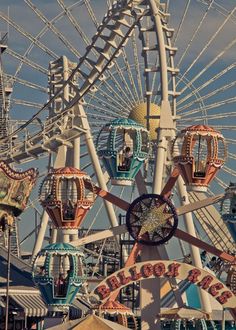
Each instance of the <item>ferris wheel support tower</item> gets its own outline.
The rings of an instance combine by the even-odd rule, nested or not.
[[[88,150],[92,161],[99,185],[103,189],[107,189],[105,178],[100,165],[94,144],[86,114],[85,113],[82,104],[73,105],[73,112],[78,120],[78,126],[83,129],[73,139],[69,138],[69,142],[62,139],[55,139],[55,136],[48,136],[48,142],[44,143],[50,152],[54,152],[56,156],[53,167],[56,168],[67,166],[80,167],[80,135],[84,134]],[[49,121],[54,119],[59,113],[65,110],[71,100],[76,94],[76,90],[72,87],[76,86],[77,75],[74,75],[70,83],[66,83],[69,78],[72,71],[76,66],[76,64],[71,62],[64,56],[55,61],[50,63],[49,70],[49,93],[51,98],[55,97],[49,108]],[[44,211],[41,222],[38,237],[33,250],[32,260],[41,249],[48,223],[48,215]],[[62,238],[57,238],[59,231],[56,235],[56,229],[53,229],[52,234],[52,242],[59,239],[66,243],[74,240],[78,238],[78,230],[69,232],[62,231]],[[117,219],[112,204],[106,201],[103,201],[112,227],[118,226]],[[70,126],[70,116],[67,117],[64,122],[65,127]]]
[[[170,146],[170,142],[175,136],[175,126],[174,122],[175,114],[175,108],[171,109],[169,100],[168,73],[168,61],[167,54],[168,48],[166,44],[166,40],[164,28],[162,22],[159,8],[155,0],[149,0],[150,6],[152,12],[154,25],[157,38],[159,57],[161,85],[161,101],[160,122],[160,126],[158,132],[158,139],[153,188],[153,193],[160,194],[163,186],[163,178],[164,170],[167,158],[167,150]],[[156,304],[151,303],[153,298],[149,286],[151,284],[146,281],[147,289],[142,285],[142,298],[144,302],[145,308],[143,308],[142,317],[142,326],[146,329],[155,329],[155,324],[151,322],[154,325],[150,327],[150,315],[153,315],[154,311],[152,305]],[[210,301],[208,294],[199,289],[200,298],[203,310],[208,313],[212,312]],[[193,264],[197,267],[202,268],[202,263],[200,257],[199,249],[194,246],[190,246],[190,250]],[[178,187],[180,194],[182,204],[189,203],[187,192],[182,178],[178,178]],[[191,213],[187,213],[184,217],[186,228],[188,233],[196,237],[196,234]],[[175,89],[175,80],[174,78],[173,83]]]

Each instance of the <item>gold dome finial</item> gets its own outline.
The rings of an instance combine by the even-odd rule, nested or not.
[[[138,104],[130,111],[129,118],[137,122],[145,127],[146,127],[147,104],[148,103],[143,102]],[[150,121],[150,139],[152,140],[156,140],[157,138],[157,134],[156,130],[159,126],[160,120],[158,119],[151,118]],[[160,108],[157,104],[151,103],[150,108],[150,116],[160,116]]]

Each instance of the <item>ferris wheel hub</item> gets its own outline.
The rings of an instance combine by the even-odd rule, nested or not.
[[[126,224],[129,232],[132,237],[138,242],[145,245],[160,245],[166,242],[173,236],[178,224],[178,220],[177,213],[174,206],[170,200],[163,197],[163,196],[155,194],[145,194],[134,200],[127,212],[126,219]]]

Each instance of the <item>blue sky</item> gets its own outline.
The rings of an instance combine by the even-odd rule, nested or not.
[[[209,42],[219,28],[223,23],[225,18],[235,6],[234,1],[229,0],[214,1],[217,5],[210,10],[197,35],[191,45],[180,67],[181,73],[188,69],[191,64]],[[190,81],[215,58],[232,42],[236,33],[236,19],[233,13],[229,20],[213,40],[190,71],[187,76]],[[9,7],[10,18],[34,37],[44,28],[44,24],[32,11],[23,0],[2,0],[0,6],[1,11],[6,15]],[[186,18],[183,23],[176,43],[178,50],[176,57],[177,64],[197,28],[206,10],[207,6],[200,1],[193,0],[186,13]],[[211,67],[194,82],[194,86],[197,90],[206,82],[234,62],[236,50],[233,44]],[[82,56],[85,52],[85,44],[67,18],[63,15],[54,23],[57,29]],[[89,39],[95,34],[96,29],[84,6],[81,1],[72,1],[65,1],[66,7],[77,3],[71,12],[73,16],[83,29]],[[74,62],[79,62],[79,57],[68,49],[50,29],[39,40],[58,56],[65,55]],[[36,102],[41,105],[46,102],[48,97],[46,93],[15,83],[13,98]],[[23,55],[29,46],[31,42],[10,26],[9,43],[9,49],[13,50],[19,54]],[[18,75],[19,78],[35,83],[43,87],[47,87],[47,75],[39,72],[24,64]],[[187,1],[183,0],[170,1],[170,26],[174,26],[177,32]],[[48,20],[55,18],[62,10],[56,1],[38,1],[32,1]],[[35,45],[27,58],[41,66],[46,70],[52,58]],[[199,92],[203,96],[226,84],[235,80],[235,70],[233,69],[219,79]],[[11,111],[11,119],[29,119],[38,110],[33,107],[27,107],[20,105],[13,105]],[[235,96],[235,85],[218,94],[204,101],[206,106]],[[14,74],[20,61],[5,53],[3,58],[4,71],[9,74]],[[21,227],[21,237],[34,227],[33,214],[29,209],[26,216],[22,216]],[[97,21],[101,22],[105,9],[106,0],[92,0],[91,5],[95,13]],[[208,110],[207,114],[212,115],[235,111],[235,103],[230,104]],[[212,124],[225,125],[236,125],[235,116],[213,121]],[[46,165],[46,159],[42,159],[23,166],[25,167],[33,165],[43,169]],[[226,129],[224,133],[231,139],[235,139],[235,131]],[[6,31],[7,27],[6,22],[0,18],[0,30]],[[235,169],[235,159],[229,159],[228,165],[230,169]],[[221,180],[228,182],[234,176],[223,174]],[[131,52],[131,46],[129,43],[126,49],[129,58]],[[188,110],[193,110],[197,107],[199,102],[195,102]],[[235,154],[235,145],[230,145],[230,152]],[[38,185],[32,195],[33,199],[37,197]],[[32,240],[24,246],[29,249],[32,245]],[[214,191],[221,189],[217,183]],[[191,98],[180,106],[182,106],[194,99]],[[103,211],[100,218],[106,218]],[[187,89],[183,97],[191,90]],[[131,199],[131,192],[126,193]],[[97,212],[93,211],[91,218]],[[102,220],[98,226],[106,221]],[[119,190],[113,190],[118,194]],[[185,124],[190,125],[191,121]],[[185,86],[180,84],[181,88]]]

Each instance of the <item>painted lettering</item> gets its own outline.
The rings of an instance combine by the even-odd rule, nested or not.
[[[217,297],[217,301],[218,300],[220,304],[225,304],[228,300],[228,299],[232,297],[234,295],[229,291],[224,291],[224,293],[223,291],[219,297]]]
[[[133,267],[129,269],[129,270],[131,274],[133,282],[134,281],[138,281],[142,276],[143,275],[139,272],[137,272],[137,270],[136,266]]]
[[[178,270],[181,265],[177,263],[173,263],[168,266],[169,271],[166,274],[166,276],[171,277],[177,277],[179,275],[179,271]]]
[[[162,261],[157,260],[155,261],[148,261],[122,269],[105,279],[94,291],[98,298],[103,301],[109,297],[113,291],[120,289],[123,286],[129,285],[130,283],[153,277],[180,278],[181,280],[185,280],[196,285],[205,290],[210,294],[222,305],[224,305],[228,302],[228,306],[232,306],[231,300],[234,299],[234,294],[229,290],[214,276],[200,269],[192,267],[191,266],[176,262]]]
[[[133,279],[129,276],[126,276],[124,272],[125,271],[119,271],[121,272],[117,273],[118,278],[119,277],[121,285],[125,285],[131,281]]]
[[[195,269],[195,268],[189,271],[189,274],[187,278],[190,282],[195,283],[199,280],[198,279],[199,275],[201,275],[201,271],[199,269]]]
[[[110,290],[106,285],[102,285],[98,287],[97,287],[95,291],[95,293],[97,293],[102,300],[109,296],[110,294]]]
[[[153,275],[153,268],[152,264],[148,263],[146,264],[144,264],[141,269],[141,274],[142,272],[143,277],[147,278]]]
[[[210,285],[214,278],[212,277],[214,276],[208,275],[204,277],[198,284],[201,288],[205,290],[208,289]]]
[[[166,271],[164,263],[160,263],[162,262],[155,264],[153,267],[153,271],[154,275],[158,277],[162,276],[165,272]]]
[[[116,276],[112,276],[106,280],[108,284],[112,291],[115,290],[121,286],[121,284],[118,280]]]
[[[214,296],[218,295],[218,291],[222,289],[223,288],[223,284],[219,282],[217,282],[217,283],[211,286],[210,285],[209,292],[212,296]]]

